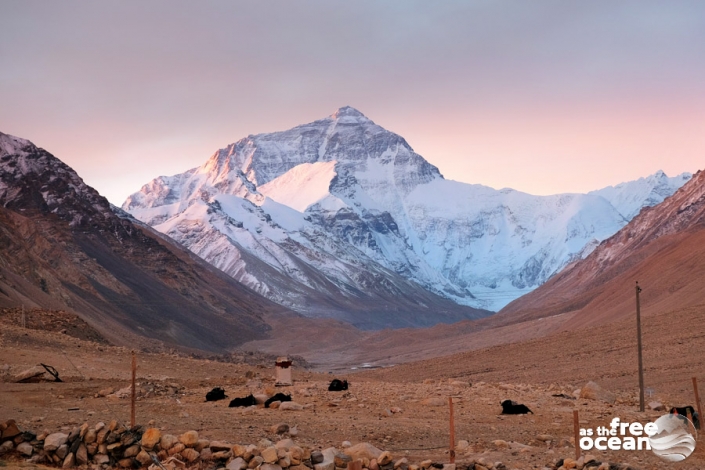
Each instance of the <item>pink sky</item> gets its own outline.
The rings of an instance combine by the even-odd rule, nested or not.
[[[181,172],[201,164],[214,151],[249,134],[282,130],[327,116],[343,105],[353,106],[384,127],[403,136],[415,150],[440,169],[446,178],[496,187],[510,187],[536,194],[589,191],[663,170],[671,176],[705,167],[705,4],[697,2],[585,2],[580,4],[557,1],[507,2],[342,2],[171,2],[30,2],[4,2],[0,7],[0,131],[30,139],[74,167],[85,180],[116,204],[155,176]]]

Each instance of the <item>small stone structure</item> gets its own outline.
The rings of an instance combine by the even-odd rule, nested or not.
[[[277,358],[275,363],[276,379],[275,386],[290,386],[293,384],[292,379],[292,361],[288,357],[284,356]]]

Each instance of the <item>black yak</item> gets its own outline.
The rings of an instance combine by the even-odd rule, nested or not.
[[[338,379],[334,379],[334,381],[333,379],[329,385],[328,390],[329,391],[341,391],[348,390],[348,383],[346,379],[342,381]]]
[[[216,401],[225,399],[228,396],[225,393],[224,389],[220,387],[215,387],[217,388],[214,388],[206,394],[206,401]]]
[[[235,398],[230,402],[229,407],[247,407],[256,405],[256,398],[251,394],[247,396],[239,398]]]
[[[699,415],[695,410],[693,406],[689,405],[682,407],[674,407],[668,412],[671,414],[678,414],[682,416],[687,417],[688,413],[690,413],[694,425],[696,429],[700,429]]]
[[[265,401],[265,408],[269,408],[270,404],[276,401],[282,402],[287,401],[292,401],[290,395],[287,395],[282,393],[278,393],[273,396]]]
[[[533,413],[526,405],[517,403],[513,401],[509,400],[505,400],[501,402],[502,410],[502,414],[522,414]]]

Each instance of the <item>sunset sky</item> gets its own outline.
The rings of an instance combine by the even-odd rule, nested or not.
[[[216,150],[250,134],[282,130],[331,115],[340,106],[351,105],[385,128],[399,134],[449,179],[541,194],[584,192],[647,175],[661,169],[670,175],[705,168],[705,1],[681,1],[457,1],[155,1],[72,2],[3,0],[0,4],[0,131],[32,140],[72,166],[88,182],[117,205],[155,176],[179,173],[199,165]]]

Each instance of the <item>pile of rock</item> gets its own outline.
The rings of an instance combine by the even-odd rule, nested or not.
[[[445,466],[428,460],[416,465],[410,464],[406,458],[394,459],[390,452],[381,450],[368,443],[353,445],[346,441],[341,451],[333,446],[322,451],[299,446],[289,437],[293,434],[288,426],[278,425],[276,432],[283,428],[283,438],[275,443],[265,438],[256,445],[244,445],[201,439],[197,431],[188,431],[178,436],[162,433],[158,428],[128,427],[113,421],[107,425],[102,422],[90,427],[87,422],[67,433],[62,432],[37,434],[19,429],[13,419],[0,425],[1,434],[0,457],[16,456],[27,459],[31,462],[60,466],[64,468],[91,465],[95,468],[150,468],[155,470],[197,467],[204,462],[232,470],[256,469],[261,470],[333,470],[347,469],[349,464],[369,470],[426,470],[432,468],[455,470],[455,466]],[[492,467],[479,467],[471,464],[462,467],[466,470],[485,470]]]
[[[619,464],[621,463],[602,462],[592,455],[588,454],[577,459],[567,458],[558,460],[555,465],[545,467],[545,470],[638,470],[637,468],[625,463]]]

